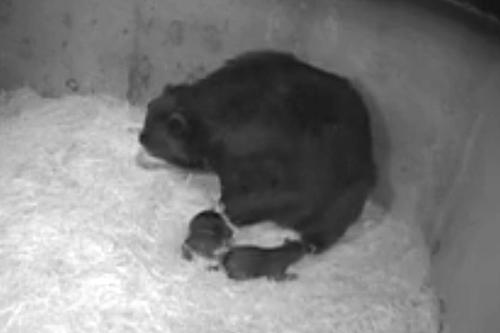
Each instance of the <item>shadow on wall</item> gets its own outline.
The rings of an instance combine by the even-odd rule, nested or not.
[[[127,91],[126,96],[129,102],[133,104],[137,104],[143,101],[146,97],[150,89],[151,78],[153,71],[153,66],[148,56],[146,55],[142,55],[137,51],[130,56],[130,64],[128,68],[128,87]]]
[[[0,28],[1,28],[11,23],[11,19],[13,14],[14,9],[13,0],[3,0],[1,1],[0,2]]]
[[[391,145],[388,127],[384,117],[384,114],[377,105],[374,96],[370,94],[369,89],[359,82],[355,82],[354,85],[359,90],[363,97],[365,103],[369,109],[371,118],[371,123],[373,138],[373,144],[375,159],[377,167],[377,174],[378,178],[376,187],[372,197],[375,203],[386,209],[390,209],[394,198],[394,186],[391,181],[390,171],[391,149]]]

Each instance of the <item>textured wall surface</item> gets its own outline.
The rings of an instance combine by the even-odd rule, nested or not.
[[[499,168],[484,170],[483,160],[466,150],[470,146],[485,156],[495,148],[491,117],[500,107],[499,80],[500,63],[499,28],[491,25],[481,25],[478,21],[434,1],[421,1],[415,6],[412,1],[322,0],[313,1],[173,0],[39,0],[2,0],[0,4],[0,88],[11,89],[27,83],[46,95],[59,95],[67,93],[110,93],[140,104],[159,92],[163,84],[196,78],[219,65],[224,59],[241,51],[257,48],[275,48],[291,51],[317,65],[348,76],[355,80],[372,109],[377,151],[382,178],[377,197],[391,205],[394,212],[421,223],[436,253],[436,259],[440,264],[437,277],[454,306],[449,306],[450,316],[459,321],[468,313],[476,320],[484,315],[473,302],[474,297],[489,297],[489,303],[499,302],[486,285],[478,285],[469,275],[477,272],[476,261],[485,276],[498,276],[498,270],[486,254],[496,242],[486,236],[500,233],[496,203],[481,198],[500,194],[499,186],[488,179],[500,177]],[[460,291],[468,288],[475,296],[456,298],[457,290],[445,288],[451,280]],[[475,238],[467,238],[470,227],[478,232]],[[492,154],[484,163],[499,162]],[[475,169],[484,177],[477,180]],[[488,332],[471,328],[468,332]],[[493,134],[480,136],[486,129]]]
[[[500,210],[499,206],[500,190],[500,104],[488,105],[491,100],[487,97],[498,93],[500,85],[500,68],[487,78],[483,88],[484,95],[483,104],[490,110],[482,116],[475,133],[475,139],[467,150],[467,161],[445,212],[445,228],[441,233],[441,250],[435,257],[435,274],[438,287],[447,300],[446,313],[450,322],[454,324],[450,333],[494,333],[500,331],[500,243],[498,239],[500,232]]]

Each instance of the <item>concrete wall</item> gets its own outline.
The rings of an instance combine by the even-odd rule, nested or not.
[[[490,95],[498,94],[500,83],[500,70],[490,74],[483,87],[484,97],[483,102],[484,108],[489,110],[482,117],[475,132],[476,138],[467,151],[467,162],[461,176],[456,184],[450,202],[443,215],[445,219],[444,228],[441,232],[441,249],[434,258],[435,276],[437,285],[447,302],[445,315],[449,322],[453,324],[451,333],[487,333],[500,332],[500,242],[498,241],[500,232],[500,105],[491,103]]]
[[[490,332],[479,328],[479,320],[491,314],[491,328],[500,324],[499,317],[477,307],[473,297],[487,297],[486,304],[498,305],[498,298],[486,284],[480,285],[470,275],[480,275],[485,279],[498,276],[499,269],[492,265],[495,257],[485,255],[495,250],[494,229],[499,228],[498,209],[491,199],[500,186],[491,182],[487,190],[481,180],[473,177],[476,173],[498,179],[498,169],[484,170],[489,150],[494,149],[492,115],[500,106],[500,95],[497,91],[500,66],[499,27],[493,23],[485,24],[439,1],[349,0],[254,0],[106,0],[2,0],[0,4],[0,87],[11,89],[28,83],[43,94],[53,96],[74,92],[82,93],[105,92],[142,104],[158,92],[164,83],[196,78],[219,65],[226,58],[244,50],[259,48],[274,48],[292,51],[312,63],[348,76],[355,80],[372,109],[378,159],[382,178],[376,198],[392,206],[393,213],[421,223],[436,254],[436,279],[446,297],[453,305],[448,306],[449,316],[455,320],[455,332]],[[474,295],[457,297],[466,288]],[[481,158],[467,152],[467,147],[481,154]],[[468,240],[471,228],[478,232]],[[464,324],[465,317],[471,319],[470,327]],[[491,134],[486,136],[487,125]]]

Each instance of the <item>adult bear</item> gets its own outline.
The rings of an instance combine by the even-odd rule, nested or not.
[[[249,225],[265,220],[271,220],[280,225],[297,231],[313,253],[320,253],[336,242],[359,216],[366,200],[376,181],[376,170],[372,150],[372,138],[368,111],[360,95],[348,79],[312,66],[287,53],[271,51],[254,51],[236,57],[205,77],[191,84],[168,85],[160,96],[150,102],[140,139],[141,144],[149,154],[181,167],[215,172],[221,180],[221,202],[225,208],[225,212],[235,226]]]

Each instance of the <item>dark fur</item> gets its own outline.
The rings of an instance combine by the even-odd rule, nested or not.
[[[297,230],[307,244],[322,252],[336,242],[359,216],[365,201],[375,183],[376,172],[372,154],[372,141],[368,111],[359,94],[347,79],[311,66],[287,54],[268,51],[246,53],[228,62],[222,67],[201,80],[188,85],[166,86],[164,93],[150,103],[140,141],[149,153],[183,167],[216,172],[221,182],[221,199],[226,213],[235,225],[248,225],[264,220],[273,220],[280,225]]]
[[[296,278],[296,274],[286,272],[290,264],[295,262],[304,256],[307,250],[304,244],[299,241],[286,240],[282,246],[271,248],[261,248],[254,246],[236,246],[230,249],[222,258],[221,263],[228,277],[235,280],[244,280],[263,277],[277,281],[292,280]]]
[[[191,221],[189,227],[189,233],[182,247],[182,252],[184,259],[191,260],[194,254],[195,254],[208,259],[215,259],[217,250],[221,250],[228,245],[233,235],[232,231],[226,223],[221,215],[214,211],[206,210],[196,215]]]

